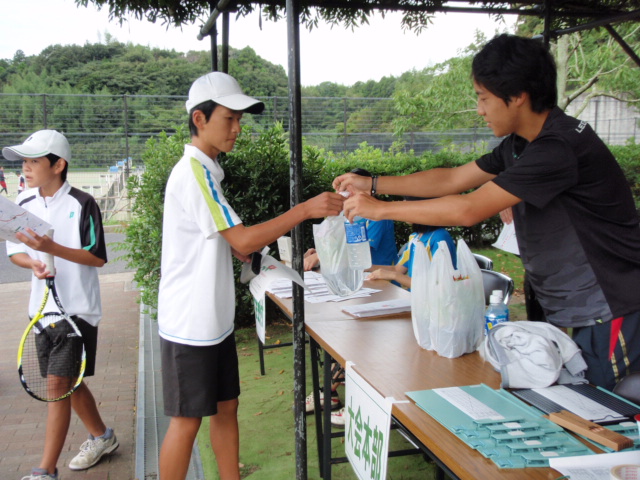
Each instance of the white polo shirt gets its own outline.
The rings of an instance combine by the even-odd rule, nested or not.
[[[177,343],[202,346],[219,344],[234,331],[235,292],[232,263],[231,247],[219,232],[242,223],[240,219],[226,201],[220,184],[225,174],[217,161],[211,159],[193,145],[186,145],[183,157],[173,168],[166,187],[164,206],[161,270],[158,305],[159,334],[162,338]]]
[[[67,182],[51,197],[42,197],[37,189],[30,189],[23,192],[17,197],[16,202],[25,209],[51,224],[54,228],[53,238],[55,242],[70,248],[87,250],[98,257],[107,260],[105,241],[100,210],[94,198],[87,193],[72,187]],[[82,265],[55,256],[54,262],[56,271],[55,283],[62,304],[69,315],[77,315],[92,325],[97,326],[102,316],[99,280],[97,267]],[[29,316],[34,316],[39,309],[44,293],[45,281],[32,276],[29,309]],[[42,254],[21,243],[7,241],[6,246],[9,257],[18,253],[25,253],[34,258],[42,259]],[[44,312],[59,312],[54,300],[50,295]]]

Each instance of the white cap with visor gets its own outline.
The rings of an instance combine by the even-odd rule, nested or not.
[[[57,131],[53,130],[41,130],[34,133],[25,140],[22,144],[3,148],[2,151],[4,158],[10,161],[19,161],[25,158],[36,158],[43,157],[49,154],[53,154],[58,156],[69,162],[71,158],[70,146],[66,137]]]
[[[240,111],[255,114],[262,113],[265,107],[264,103],[243,93],[241,88],[236,79],[229,75],[222,72],[211,72],[195,80],[190,88],[188,99],[185,104],[187,112],[191,112],[194,107],[206,101],[211,101],[235,111]]]

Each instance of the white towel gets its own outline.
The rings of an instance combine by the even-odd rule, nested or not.
[[[572,339],[558,328],[545,322],[517,321],[502,323],[491,329],[486,337],[482,354],[502,375],[502,388],[542,388],[553,384],[580,383],[586,383],[584,376],[587,366],[578,347]]]

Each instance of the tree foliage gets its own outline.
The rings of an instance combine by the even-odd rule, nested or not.
[[[456,128],[474,128],[482,125],[482,120],[476,113],[476,99],[470,76],[472,58],[487,40],[482,34],[477,33],[475,42],[460,52],[458,56],[424,70],[406,73],[397,81],[394,96],[395,109],[399,115],[394,119],[394,131],[400,137],[406,132],[437,130]],[[608,96],[630,103],[637,103],[640,98],[640,70],[605,29],[595,29],[562,36],[552,42],[551,47],[558,69],[558,90],[559,106],[564,109],[573,102],[580,101],[573,114],[577,117],[592,98],[599,96]],[[640,50],[640,26],[636,23],[625,23],[616,29],[635,51]],[[518,21],[517,34],[530,37],[542,32],[543,25],[541,20],[527,17]]]
[[[195,79],[211,70],[210,53],[205,51],[182,53],[171,50],[165,50],[139,45],[125,44],[108,37],[107,44],[63,45],[53,45],[46,48],[38,55],[27,57],[18,50],[13,60],[0,60],[0,93],[68,93],[130,95],[186,95],[189,86]],[[230,48],[229,70],[240,82],[247,93],[258,96],[287,95],[287,76],[282,66],[273,64],[256,55],[255,51],[248,46],[241,50]]]
[[[482,33],[476,31],[476,41],[461,52],[459,56],[420,71],[406,73],[398,83],[394,96],[395,107],[398,115],[394,121],[395,132],[399,137],[408,131],[419,131],[442,130],[454,128],[473,128],[481,126],[481,118],[477,115],[475,106],[476,100],[470,77],[472,57],[487,40]]]
[[[326,7],[327,2],[320,0],[299,0],[300,21],[308,30],[316,27],[320,21],[353,29],[367,22],[372,12],[403,11],[402,27],[419,33],[429,26],[435,13],[446,10],[450,5],[449,0],[346,0]],[[491,9],[498,17],[505,8],[542,17],[546,14],[546,9],[551,8],[551,25],[553,29],[580,24],[599,17],[632,12],[640,8],[640,0],[557,0],[550,2],[543,0],[513,1],[481,0],[465,0],[467,6]],[[108,7],[111,19],[119,19],[122,23],[126,17],[131,15],[138,19],[145,18],[154,23],[158,21],[169,26],[178,26],[195,23],[200,17],[207,18],[211,8],[218,3],[205,0],[167,0],[152,2],[141,0],[76,0],[77,6],[85,6],[92,3],[100,8]],[[286,0],[263,0],[258,2],[251,0],[236,0],[225,7],[241,16],[257,10],[266,18],[276,21],[282,19],[285,13]]]
[[[575,115],[579,115],[586,107],[590,100],[598,96],[612,97],[624,102],[635,103],[640,99],[640,73],[639,68],[604,27],[565,35],[553,40],[551,47],[558,69],[558,103],[561,108],[565,109],[572,103],[578,101],[581,103],[575,109]],[[640,23],[628,22],[616,26],[615,30],[636,53],[640,47]],[[539,19],[528,18],[518,21],[517,34],[531,36],[543,33],[543,24]]]

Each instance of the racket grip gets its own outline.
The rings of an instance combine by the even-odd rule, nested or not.
[[[47,277],[55,277],[55,271],[54,258],[51,254],[43,252],[42,255],[42,261],[44,262],[49,273]],[[49,238],[53,239],[53,235],[54,231],[53,229],[49,229],[46,234]]]

